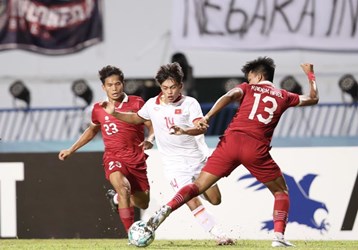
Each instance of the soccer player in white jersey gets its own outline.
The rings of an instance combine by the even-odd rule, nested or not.
[[[177,193],[167,204],[163,206],[148,220],[147,225],[154,230],[174,211],[193,198],[204,192],[222,178],[230,175],[234,170],[242,165],[264,186],[266,186],[273,196],[274,200],[273,209],[274,238],[271,247],[290,247],[295,246],[284,238],[288,218],[290,205],[289,191],[281,169],[270,154],[272,137],[275,129],[281,117],[287,109],[292,107],[317,105],[319,96],[312,64],[308,63],[301,64],[301,68],[307,76],[309,85],[309,93],[300,95],[295,93],[291,93],[283,89],[276,88],[273,82],[275,66],[273,59],[266,57],[260,57],[246,63],[241,69],[248,81],[237,86],[229,91],[218,99],[210,110],[200,121],[196,121],[197,129],[206,128],[211,118],[230,103],[239,101],[240,105],[233,119],[225,131],[223,136],[196,180],[182,188]],[[185,128],[173,127],[173,133],[179,136],[189,131]],[[251,214],[253,219],[256,214]]]
[[[157,147],[162,156],[165,174],[174,190],[177,191],[182,187],[193,182],[197,177],[208,158],[209,152],[204,140],[205,129],[191,129],[191,135],[176,136],[170,133],[173,126],[178,126],[184,128],[190,128],[194,126],[194,122],[203,118],[201,107],[197,100],[191,97],[182,95],[183,85],[183,74],[182,69],[179,64],[175,62],[160,66],[155,78],[161,87],[161,93],[157,96],[149,99],[137,113],[126,113],[116,111],[111,103],[103,102],[102,105],[107,112],[118,119],[133,124],[140,124],[150,120],[153,126]],[[229,245],[235,242],[225,235],[212,216],[206,209],[199,198],[195,197],[186,203],[201,226],[215,238],[218,245]],[[221,203],[221,196],[220,191],[217,185],[214,185],[207,190],[203,194],[206,200],[212,204],[217,205]]]

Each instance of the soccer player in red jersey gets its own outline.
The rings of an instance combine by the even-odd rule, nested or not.
[[[160,153],[166,178],[176,193],[182,187],[194,180],[199,174],[209,155],[209,150],[205,142],[203,134],[205,130],[197,130],[196,136],[178,136],[170,134],[170,128],[175,125],[187,128],[195,126],[194,121],[199,120],[203,117],[202,111],[198,102],[195,98],[183,95],[183,72],[179,63],[175,62],[160,66],[155,78],[161,89],[161,93],[157,96],[150,98],[137,113],[129,113],[117,112],[111,103],[104,102],[101,104],[108,113],[120,120],[135,124],[140,124],[149,120],[152,122],[155,133],[157,147]],[[199,197],[195,197],[186,203],[193,215],[195,219],[202,227],[205,231],[210,233],[216,240],[218,245],[229,245],[233,244],[233,240],[226,235],[206,208]],[[221,200],[221,195],[218,185],[214,185],[206,190],[203,195],[208,202],[214,205],[220,204]]]
[[[241,69],[249,83],[242,83],[219,98],[209,112],[197,123],[195,128],[186,129],[174,127],[176,135],[192,134],[194,129],[206,129],[210,119],[231,102],[239,102],[240,106],[213,153],[202,170],[198,178],[191,184],[185,186],[177,192],[175,196],[149,219],[148,225],[155,230],[171,212],[177,209],[189,200],[204,192],[221,178],[230,175],[232,171],[242,164],[248,169],[253,176],[270,190],[274,197],[273,219],[274,223],[274,239],[272,243],[272,247],[288,247],[294,245],[284,239],[284,234],[287,221],[290,202],[288,189],[282,173],[278,165],[272,158],[269,152],[271,148],[270,144],[274,130],[278,123],[281,116],[288,108],[296,106],[307,106],[317,104],[319,99],[316,85],[313,64],[302,64],[301,67],[308,78],[310,89],[308,95],[300,95],[276,88],[272,83],[275,69],[274,61],[267,57],[261,57],[255,60],[247,62]]]
[[[68,149],[61,150],[58,156],[60,160],[64,160],[95,137],[98,132],[101,131],[105,149],[103,157],[103,165],[106,178],[111,184],[117,193],[118,209],[118,214],[127,232],[134,221],[134,206],[143,209],[147,209],[149,202],[149,192],[150,188],[147,176],[147,169],[146,160],[147,156],[143,150],[153,148],[154,133],[150,121],[144,123],[148,128],[148,137],[144,141],[144,124],[136,125],[130,124],[120,121],[107,113],[103,109],[97,102],[92,109],[92,114],[91,123],[75,143]],[[137,112],[144,104],[144,100],[138,96],[130,96],[123,92],[124,88],[124,77],[123,73],[119,68],[112,66],[105,66],[99,72],[99,77],[102,83],[102,88],[107,94],[108,101],[114,104],[116,111],[127,112]]]

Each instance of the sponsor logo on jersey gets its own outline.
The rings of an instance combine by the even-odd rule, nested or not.
[[[175,114],[182,114],[182,109],[175,109]]]

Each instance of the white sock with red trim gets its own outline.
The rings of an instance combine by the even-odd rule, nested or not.
[[[200,205],[200,206],[193,210],[192,212],[195,218],[199,224],[203,227],[205,231],[210,232],[210,230],[214,227],[215,223],[213,216],[207,211],[203,205]]]

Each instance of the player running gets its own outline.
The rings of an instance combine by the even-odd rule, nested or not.
[[[204,135],[205,129],[196,130],[193,134],[189,135],[177,136],[170,134],[170,128],[175,125],[187,128],[194,126],[194,121],[204,118],[200,106],[197,100],[192,97],[182,95],[183,85],[183,73],[179,64],[175,62],[161,66],[155,77],[161,88],[161,93],[157,96],[149,99],[137,113],[124,113],[114,110],[112,104],[104,102],[103,106],[108,113],[117,118],[128,123],[139,124],[149,120],[152,122],[157,146],[163,160],[165,174],[172,188],[177,191],[182,187],[192,182],[198,176],[208,157],[209,152],[204,140]],[[198,197],[193,197],[193,199],[187,200],[186,203],[192,212],[199,224],[216,239],[218,245],[230,245],[234,243],[233,240],[226,236],[220,227],[215,223],[214,219],[206,209]],[[221,195],[217,184],[207,188],[203,194],[206,200],[215,205],[221,204]]]
[[[58,156],[60,160],[64,160],[80,148],[92,140],[101,129],[105,149],[103,157],[103,165],[106,177],[119,195],[116,196],[117,202],[117,211],[126,231],[134,222],[134,206],[143,209],[147,209],[149,202],[149,184],[147,176],[147,166],[145,161],[148,156],[144,153],[144,149],[152,148],[153,144],[150,138],[154,138],[153,129],[149,120],[145,124],[149,130],[148,138],[144,142],[144,126],[125,123],[106,113],[97,102],[92,109],[92,122],[79,138],[69,149],[61,150]],[[141,97],[135,96],[129,96],[123,92],[124,86],[124,78],[123,73],[119,68],[112,66],[106,66],[99,71],[99,76],[102,83],[102,89],[107,93],[108,102],[114,106],[116,111],[130,112],[136,112],[143,106],[144,101]]]
[[[288,189],[282,173],[278,165],[272,158],[269,152],[271,148],[270,144],[274,130],[277,125],[282,114],[290,107],[314,105],[318,103],[319,98],[312,64],[302,64],[301,67],[308,78],[310,89],[308,95],[298,95],[275,87],[272,82],[274,77],[275,65],[273,59],[267,57],[263,57],[247,62],[242,69],[248,82],[239,85],[218,99],[209,112],[200,120],[196,122],[196,128],[187,128],[173,127],[178,137],[194,134],[194,131],[207,128],[210,119],[231,102],[240,102],[240,105],[234,117],[217,146],[215,150],[203,168],[198,178],[192,183],[187,185],[178,191],[176,195],[150,218],[147,224],[155,230],[165,219],[171,213],[188,201],[204,192],[220,179],[229,175],[241,164],[247,168],[253,176],[270,190],[274,197],[273,219],[274,223],[274,239],[272,243],[272,247],[289,247],[294,245],[284,239],[290,203]]]

